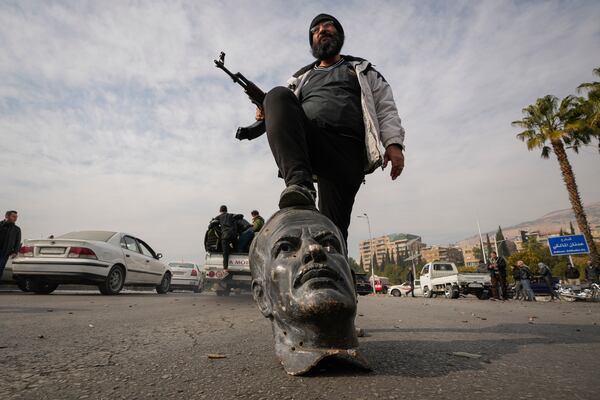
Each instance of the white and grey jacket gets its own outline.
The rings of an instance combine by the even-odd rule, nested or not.
[[[341,56],[354,67],[361,89],[361,101],[365,130],[365,139],[367,159],[365,167],[365,173],[371,173],[378,167],[382,165],[384,149],[391,144],[397,144],[404,148],[403,144],[405,133],[393,97],[391,88],[380,73],[374,69],[370,62],[360,58],[349,56]],[[289,89],[299,96],[300,91],[308,76],[316,64],[313,63],[304,67],[297,72],[287,81]]]

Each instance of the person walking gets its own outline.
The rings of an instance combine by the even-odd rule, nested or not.
[[[391,86],[369,61],[362,58],[340,54],[345,38],[343,26],[335,17],[327,14],[319,14],[310,23],[308,31],[309,42],[315,61],[297,71],[288,81],[288,87],[275,87],[267,93],[262,107],[256,109],[256,120],[264,120],[269,144],[280,175],[284,179],[286,187],[280,195],[279,209],[297,206],[314,206],[316,194],[313,177],[317,176],[318,192],[318,209],[338,227],[346,241],[355,197],[366,175],[380,167],[384,169],[391,162],[391,179],[395,180],[401,173],[404,167],[403,143],[405,134],[392,93]]]
[[[589,260],[585,269],[585,276],[586,280],[590,283],[599,283],[600,269],[600,267],[594,265],[591,260]]]
[[[539,272],[546,285],[551,296],[551,301],[555,299],[560,300],[560,296],[554,289],[552,273],[550,269],[545,263],[539,262],[538,264]]]
[[[574,267],[571,263],[569,263],[565,272],[565,279],[568,285],[575,286],[579,286],[580,284],[580,273],[578,269]]]
[[[252,229],[255,234],[256,234],[261,230],[264,225],[265,221],[263,217],[261,216],[257,210],[253,210],[251,213],[252,219]]]
[[[524,264],[523,260],[519,260],[517,263],[520,273],[520,278],[523,289],[525,296],[526,301],[536,301],[534,292],[531,287],[531,283],[532,274],[528,266]]]
[[[407,280],[410,286],[410,288],[406,293],[406,295],[411,294],[411,297],[415,297],[414,292],[414,274],[412,268],[410,268],[408,273],[407,276]]]
[[[5,213],[5,219],[0,222],[0,278],[1,278],[8,260],[15,257],[18,253],[21,245],[21,230],[16,224],[18,217],[18,213],[14,210],[10,210]]]

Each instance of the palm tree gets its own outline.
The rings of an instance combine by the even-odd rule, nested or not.
[[[587,98],[581,98],[580,104],[584,117],[581,121],[577,121],[572,127],[577,131],[577,136],[583,136],[583,142],[586,138],[595,137],[598,141],[598,148],[600,152],[600,82],[591,82],[587,83],[583,83],[577,87],[578,92],[586,92]],[[593,74],[600,77],[600,68],[594,68]]]
[[[568,127],[583,118],[577,97],[568,96],[561,100],[550,94],[536,100],[535,104],[530,105],[522,110],[523,116],[521,120],[512,122],[512,125],[523,129],[516,137],[526,143],[528,150],[541,149],[541,158],[548,158],[552,152],[556,155],[577,223],[580,230],[584,235],[590,248],[590,257],[596,265],[600,262],[600,258],[592,236],[571,165],[568,159],[565,146],[574,141],[573,132]]]

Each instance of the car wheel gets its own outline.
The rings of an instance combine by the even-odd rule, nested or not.
[[[423,286],[423,297],[430,298],[434,295],[426,285],[424,288]]]
[[[31,292],[32,290],[32,283],[31,279],[27,278],[23,278],[25,279],[20,279],[16,281],[16,283],[20,290],[24,292]]]
[[[453,285],[451,289],[451,298],[453,299],[457,299],[460,297],[460,293],[459,288],[455,285]]]
[[[201,292],[201,288],[199,283],[198,285],[193,288],[193,292],[195,293],[199,293]]]
[[[401,292],[397,289],[394,289],[391,291],[391,295],[395,297],[399,297],[401,296]]]
[[[49,294],[53,292],[57,288],[59,284],[57,283],[50,282],[44,281],[35,281],[31,283],[31,291],[32,291],[37,294]]]
[[[124,284],[125,278],[125,273],[123,268],[119,266],[114,266],[110,271],[105,281],[99,285],[100,292],[104,295],[115,295],[119,293],[122,289]]]
[[[168,293],[170,287],[171,275],[169,272],[166,272],[163,277],[160,284],[156,287],[156,292],[159,294],[164,294]]]
[[[489,292],[486,290],[484,290],[479,292],[475,295],[481,300],[488,300],[489,298]]]

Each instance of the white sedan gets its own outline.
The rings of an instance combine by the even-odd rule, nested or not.
[[[404,283],[400,285],[396,285],[389,287],[387,294],[395,297],[406,296],[408,291],[410,290],[410,285],[408,282],[404,282]],[[414,296],[422,296],[422,291],[419,280],[414,280]]]
[[[81,231],[68,233],[54,238],[38,240],[26,240],[13,262],[13,278],[18,282],[27,283],[28,288],[35,293],[48,294],[52,292],[61,284],[87,284],[97,286],[102,294],[111,295],[120,293],[124,285],[155,287],[159,294],[168,293],[172,274],[168,266],[160,260],[163,254],[157,253],[146,243],[140,239],[125,233],[102,231]]]
[[[203,290],[204,284],[204,275],[199,265],[193,263],[183,262],[169,262],[168,264],[172,274],[170,291],[180,289],[187,290],[191,290],[198,294]]]

